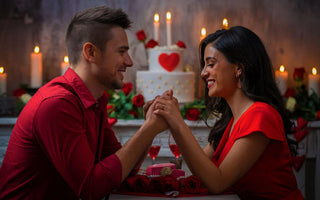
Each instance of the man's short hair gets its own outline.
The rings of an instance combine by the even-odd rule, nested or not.
[[[78,63],[82,50],[83,46],[86,42],[90,42],[96,46],[102,51],[106,50],[105,49],[105,43],[113,37],[110,31],[110,29],[116,26],[122,27],[124,29],[128,29],[131,24],[127,14],[120,9],[114,9],[104,6],[99,6],[80,11],[75,14],[70,23],[67,29],[66,38],[66,47],[69,59],[70,64],[74,65]]]

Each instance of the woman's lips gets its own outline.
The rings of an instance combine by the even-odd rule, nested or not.
[[[208,80],[207,83],[207,88],[209,88],[214,85],[215,81],[213,80]]]

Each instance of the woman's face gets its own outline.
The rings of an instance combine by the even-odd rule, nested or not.
[[[234,94],[235,90],[237,89],[238,81],[236,78],[236,74],[238,70],[238,65],[230,63],[222,53],[215,48],[212,43],[211,43],[206,46],[204,54],[204,59],[205,65],[201,73],[201,77],[205,79],[207,83],[208,90],[208,95],[211,97],[222,97],[226,99]]]

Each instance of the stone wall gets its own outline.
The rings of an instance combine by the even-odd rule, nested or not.
[[[128,70],[125,79],[134,82],[136,70],[144,69],[146,65],[143,48],[136,40],[135,35],[136,30],[144,29],[149,39],[153,34],[153,16],[157,11],[160,15],[160,44],[166,44],[165,25],[165,13],[170,10],[172,14],[172,39],[173,43],[179,40],[185,41],[187,48],[185,55],[185,63],[193,66],[195,72],[199,75],[198,62],[198,46],[201,28],[205,27],[209,33],[221,28],[223,18],[227,17],[230,26],[241,25],[247,27],[257,33],[264,43],[276,70],[282,64],[287,67],[289,74],[289,85],[293,86],[292,74],[295,67],[304,67],[309,74],[313,66],[320,67],[320,11],[320,1],[314,0],[303,1],[299,0],[205,0],[92,0],[70,0],[66,1],[58,0],[0,0],[0,66],[4,66],[8,77],[7,91],[10,96],[13,90],[18,88],[20,84],[28,84],[30,80],[30,54],[36,44],[40,45],[40,49],[43,54],[43,74],[44,82],[48,82],[53,78],[60,75],[60,64],[66,54],[64,42],[65,30],[73,14],[78,10],[99,5],[105,5],[115,8],[121,8],[127,13],[134,23],[128,34],[131,46],[130,52],[135,63],[134,67]]]

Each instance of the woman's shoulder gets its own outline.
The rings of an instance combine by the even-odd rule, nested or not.
[[[277,110],[272,106],[266,103],[260,102],[255,102],[243,115],[239,120],[239,131],[243,133],[243,135],[241,136],[247,135],[253,132],[260,132],[264,133],[267,137],[272,139],[283,140],[283,136],[284,132],[283,124],[281,116]]]
[[[245,114],[258,115],[263,115],[267,117],[268,116],[277,118],[281,119],[281,116],[279,112],[274,107],[269,104],[262,102],[256,102],[246,111],[249,111]]]

